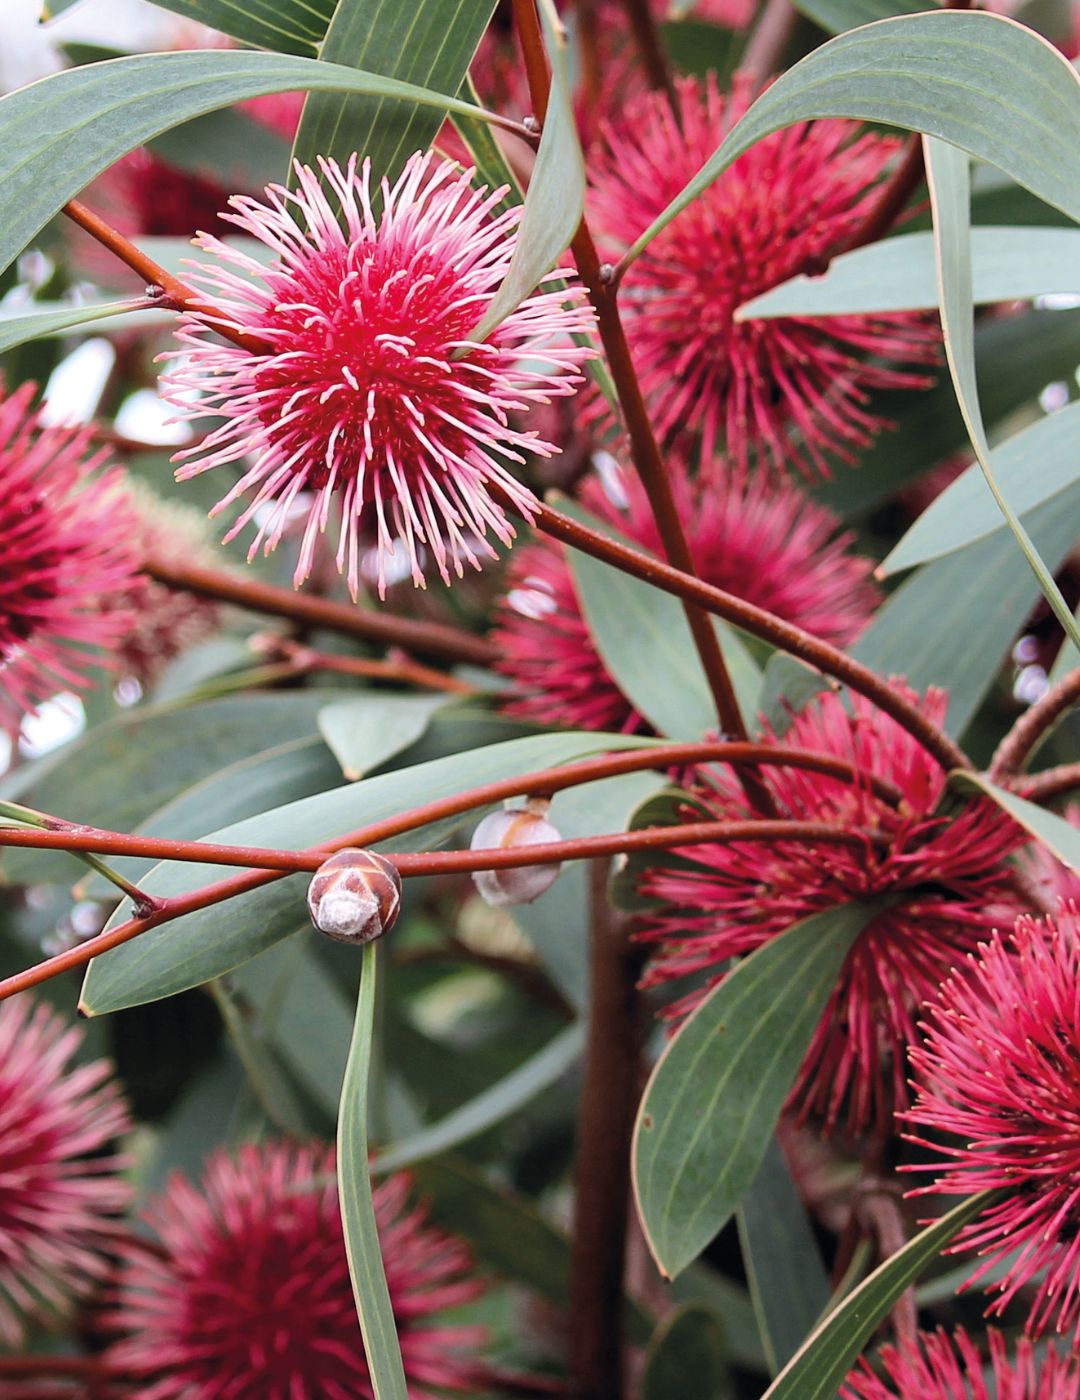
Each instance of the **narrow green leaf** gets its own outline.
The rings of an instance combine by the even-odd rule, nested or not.
[[[799,122],[824,117],[851,117],[930,134],[993,164],[1048,203],[1080,221],[1080,78],[1062,54],[1033,32],[1000,15],[939,11],[891,18],[844,33],[812,52],[770,85],[732,129],[709,161],[631,247],[626,257],[631,260],[745,151],[770,133]]]
[[[492,13],[495,0],[414,0],[339,0],[318,53],[321,59],[456,96]],[[354,152],[370,159],[375,187],[384,176],[392,183],[412,153],[429,149],[442,124],[444,114],[431,108],[403,106],[380,98],[317,93],[307,99],[293,149],[293,158],[311,166],[319,155],[345,163]]]
[[[796,1191],[781,1148],[774,1137],[770,1141],[758,1171],[742,1199],[737,1216],[742,1254],[770,1372],[775,1375],[802,1343],[823,1313],[829,1301],[829,1285],[806,1211]]]
[[[699,1254],[730,1217],[759,1168],[785,1099],[853,942],[877,910],[872,904],[848,904],[805,919],[746,958],[707,996],[669,1044],[648,1081],[635,1128],[633,1174],[638,1211],[653,1255],[665,1277],[674,1276]]]
[[[143,325],[166,324],[175,319],[172,313],[163,313],[142,298],[123,301],[73,306],[53,306],[46,309],[45,304],[32,304],[38,308],[31,312],[12,314],[0,312],[0,353],[39,338],[63,335],[69,331],[104,321],[113,322],[105,328],[106,333],[135,324]],[[117,318],[124,318],[121,326],[117,325]]]
[[[158,6],[221,31],[247,44],[281,52],[313,56],[327,29],[334,7],[334,0],[153,0]]]
[[[406,696],[373,692],[349,697],[326,706],[319,714],[319,729],[326,743],[340,763],[344,776],[350,780],[356,780],[407,748],[423,735],[432,716],[456,697],[445,694]]]
[[[58,72],[0,98],[0,128],[5,136],[0,151],[0,271],[5,270],[50,218],[104,170],[132,150],[184,121],[252,97],[300,89],[350,92],[482,118],[485,113],[452,97],[395,80],[305,58],[254,52],[206,50],[129,56]]]
[[[825,274],[813,278],[801,275],[775,287],[738,308],[734,317],[738,321],[794,316],[833,316],[937,307],[939,302],[933,234],[910,233],[874,243],[834,258]],[[983,227],[971,229],[972,294],[975,305],[1029,299],[1047,294],[1080,292],[1080,228]]]
[[[1021,514],[1064,493],[1080,478],[1080,403],[1075,403],[1042,418],[993,449],[990,458],[996,480],[1015,510]],[[884,578],[956,550],[1002,530],[1001,513],[976,462],[937,496],[881,564],[877,573]]]
[[[541,0],[540,8],[552,71],[549,105],[519,227],[516,246],[505,280],[470,338],[481,341],[530,294],[553,267],[576,233],[584,208],[586,182],[585,167],[573,112],[567,61],[567,36],[551,5]]]
[[[378,1153],[373,1163],[373,1170],[388,1172],[446,1152],[504,1120],[563,1077],[580,1057],[584,1043],[584,1029],[579,1023],[563,1030],[544,1048],[489,1089],[439,1121],[424,1128],[404,1141],[391,1144]]]
[[[214,842],[296,849],[325,842],[350,830],[496,778],[513,776],[601,751],[642,747],[644,741],[626,736],[568,733],[540,735],[475,749],[374,777],[281,806],[208,835]],[[156,928],[90,962],[84,983],[82,1005],[86,1015],[97,1015],[173,995],[224,974],[307,924],[305,904],[306,875],[279,879],[230,900],[227,919],[215,905]],[[221,866],[163,861],[141,882],[146,891],[167,897],[199,889],[223,877]],[[381,844],[379,849],[428,849],[469,818],[455,818]],[[114,923],[130,916],[126,903],[114,916]]]
[[[1080,635],[1069,608],[1030,536],[997,482],[990,462],[990,450],[979,404],[974,357],[974,320],[970,250],[970,163],[968,157],[954,146],[924,135],[923,148],[933,213],[941,315],[947,360],[961,412],[986,483],[1033,573],[1047,602],[1070,639],[1080,647]]]
[[[1069,822],[1055,813],[1005,790],[981,774],[956,772],[949,777],[954,787],[972,788],[986,795],[1071,869],[1080,873],[1080,831]]]
[[[687,1395],[687,1382],[692,1378],[694,1400],[724,1400],[732,1393],[724,1326],[719,1316],[699,1304],[692,1304],[676,1310],[663,1319],[649,1345],[641,1387],[642,1400],[680,1400]]]
[[[857,1287],[810,1337],[769,1388],[761,1400],[834,1400],[835,1394],[858,1355],[897,1300],[964,1224],[985,1208],[993,1193],[983,1193],[965,1200],[911,1240]]]
[[[376,1400],[407,1400],[407,1389],[390,1298],[386,1282],[373,1201],[368,1156],[368,1098],[375,1008],[378,941],[364,946],[354,1032],[342,1090],[337,1137],[338,1188],[349,1267],[368,1367]]]

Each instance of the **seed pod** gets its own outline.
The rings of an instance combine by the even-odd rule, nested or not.
[[[394,864],[378,853],[347,847],[333,855],[315,872],[308,889],[308,907],[314,927],[334,940],[354,944],[365,944],[379,938],[393,926],[400,912],[401,878]]]
[[[522,806],[508,808],[490,814],[481,821],[475,830],[471,842],[472,850],[522,848],[559,841],[561,833],[545,818],[549,803],[545,800],[531,799]],[[496,906],[530,903],[548,890],[559,876],[561,864],[547,864],[473,872],[473,880],[480,894],[488,904]]]

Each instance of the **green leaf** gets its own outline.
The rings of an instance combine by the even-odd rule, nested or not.
[[[270,1124],[280,1132],[293,1136],[304,1136],[307,1126],[295,1093],[274,1057],[259,1026],[254,1023],[249,1009],[242,1006],[229,988],[221,980],[209,983],[209,990],[218,1008],[237,1057],[242,1065],[251,1091]]]
[[[826,1309],[830,1292],[821,1257],[805,1210],[796,1191],[781,1148],[774,1137],[770,1140],[757,1174],[742,1199],[738,1213],[740,1245],[770,1372],[774,1374],[793,1355]]]
[[[1066,492],[1080,477],[1080,403],[1074,403],[1046,416],[1000,444],[990,453],[995,477],[1016,511],[1023,513]],[[883,578],[942,556],[1003,530],[1001,514],[976,462],[937,496],[878,568]]]
[[[108,829],[130,831],[188,787],[231,764],[303,735],[315,735],[317,714],[334,692],[311,691],[303,693],[230,697],[181,708],[170,706],[141,708],[100,725],[44,761],[12,774],[0,794],[66,820],[103,826]],[[6,877],[14,883],[66,878],[76,869],[64,852],[4,851],[2,864]]]
[[[461,753],[374,777],[278,807],[209,835],[207,839],[222,843],[297,849],[329,841],[350,830],[489,781],[577,759],[602,750],[642,747],[643,740],[611,735],[570,733],[534,736]],[[308,923],[304,898],[309,877],[302,875],[276,880],[229,901],[227,918],[217,905],[185,916],[150,931],[90,962],[84,983],[82,1005],[86,1015],[97,1015],[173,995],[228,972]],[[226,875],[220,866],[163,861],[141,883],[148,892],[167,897],[203,888]],[[379,849],[428,849],[470,816],[439,823],[379,845]],[[114,916],[114,924],[130,915],[126,903]]]
[[[0,353],[39,338],[64,335],[69,331],[104,321],[112,322],[105,328],[106,333],[136,325],[143,326],[169,323],[175,320],[175,315],[152,307],[141,298],[116,302],[104,302],[75,306],[57,304],[31,303],[36,309],[32,312],[12,314],[0,312]]]
[[[281,52],[313,56],[327,29],[334,7],[334,0],[153,0],[158,6],[216,29],[248,44]]]
[[[319,51],[319,58],[456,96],[492,13],[495,0],[414,0],[339,0]],[[371,160],[373,186],[377,187],[384,175],[392,184],[412,153],[429,149],[443,122],[443,113],[429,108],[406,108],[377,97],[353,97],[321,92],[307,98],[293,149],[293,158],[311,167],[319,155],[345,163],[354,152]]]
[[[739,321],[792,316],[832,316],[938,307],[939,298],[932,233],[911,233],[879,241],[834,258],[825,274],[816,277],[798,276],[775,287],[738,308],[734,318]],[[1080,228],[980,227],[971,230],[972,295],[975,304],[1030,299],[1046,294],[1080,292]]]
[[[844,33],[809,54],[763,92],[699,172],[631,247],[626,257],[631,260],[744,152],[768,134],[793,124],[821,117],[849,117],[924,132],[948,142],[997,167],[1051,205],[1080,220],[1080,78],[1065,58],[1046,41],[1009,19],[984,13],[940,11],[891,18]]]
[[[148,144],[152,152],[176,168],[209,179],[231,191],[260,191],[268,184],[282,181],[287,172],[290,147],[288,141],[275,131],[240,110],[225,109],[201,116],[163,133]],[[266,247],[257,240],[250,240],[265,251]],[[186,255],[192,255],[189,243]]]
[[[339,762],[344,776],[350,780],[356,780],[404,750],[421,738],[434,714],[457,697],[445,694],[425,695],[405,695],[372,692],[333,702],[320,711],[318,722],[322,737]]]
[[[62,71],[0,97],[0,231],[0,272],[6,269],[49,219],[105,169],[133,149],[174,126],[211,111],[256,96],[299,89],[350,92],[482,118],[485,113],[454,98],[380,76],[304,58],[252,52],[207,50],[130,56]]]
[[[965,1200],[911,1240],[860,1284],[807,1340],[770,1387],[761,1400],[834,1400],[835,1394],[858,1355],[897,1300],[963,1225],[985,1208],[992,1194],[985,1192]]]
[[[747,957],[705,998],[666,1048],[646,1087],[635,1130],[633,1172],[639,1214],[652,1253],[664,1277],[675,1276],[700,1253],[731,1216],[759,1168],[781,1110],[851,946],[877,909],[871,904],[846,904],[803,920]]]
[[[725,1343],[731,1361],[748,1370],[765,1372],[766,1364],[752,1302],[744,1288],[705,1264],[698,1262],[688,1267],[670,1287],[672,1299],[677,1303],[699,1303],[724,1320]]]
[[[683,1400],[687,1393],[687,1383],[692,1378],[694,1400],[725,1400],[732,1392],[728,1366],[724,1327],[718,1316],[698,1303],[678,1308],[663,1319],[651,1341],[646,1355],[641,1390],[642,1400]]]
[[[338,1190],[349,1266],[366,1359],[376,1400],[407,1400],[407,1389],[390,1296],[387,1288],[373,1200],[368,1155],[367,1121],[375,1005],[378,941],[365,945],[354,1029],[342,1091],[337,1138]]]
[[[373,1170],[389,1172],[444,1153],[501,1122],[561,1079],[580,1057],[584,1043],[584,1028],[576,1023],[561,1031],[550,1043],[497,1083],[438,1122],[427,1126],[403,1141],[391,1144],[378,1153],[373,1163]]]
[[[950,776],[950,783],[955,787],[972,788],[986,795],[1071,869],[1080,873],[1080,831],[1065,819],[1046,809],[1003,789],[981,774],[956,772]]]
[[[972,280],[970,252],[970,163],[966,155],[953,146],[927,136],[922,140],[933,213],[942,327],[948,364],[961,413],[986,482],[1055,617],[1073,642],[1080,647],[1080,636],[1071,611],[1033,541],[997,482],[990,461],[990,450],[979,404],[974,355],[974,315],[971,290]]]
[[[552,73],[549,105],[517,235],[517,241],[506,278],[477,327],[470,333],[473,340],[483,339],[536,288],[574,238],[584,210],[586,180],[585,167],[572,108],[571,90],[567,65],[567,37],[551,5],[541,0],[540,8]]]
[[[795,0],[795,8],[827,32],[837,34],[869,23],[903,14],[919,13],[934,7],[934,0],[925,0],[924,4],[917,0]]]
[[[920,690],[931,684],[941,685],[950,693],[946,729],[954,736],[962,734],[989,689],[1010,646],[1038,599],[1039,589],[1005,524],[993,535],[921,567],[890,596],[853,649],[853,655],[883,675],[905,675],[912,686]],[[1079,481],[1055,498],[1025,514],[1024,525],[1050,570],[1056,570],[1073,549],[1080,527],[1080,485]]]

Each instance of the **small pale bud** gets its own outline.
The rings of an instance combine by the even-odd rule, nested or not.
[[[394,925],[400,911],[401,878],[394,864],[378,853],[347,847],[328,858],[313,876],[308,891],[308,908],[314,926],[329,937],[346,943],[365,944],[382,936]]]
[[[522,848],[561,840],[560,832],[546,819],[548,802],[534,799],[519,807],[510,807],[490,814],[481,821],[475,830],[471,842],[471,850]],[[473,879],[478,891],[488,904],[496,906],[523,904],[531,902],[547,891],[559,876],[561,865],[552,863],[539,865],[474,872]]]

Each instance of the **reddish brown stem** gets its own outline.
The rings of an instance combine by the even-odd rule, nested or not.
[[[773,75],[779,68],[797,23],[798,15],[790,0],[766,0],[739,63],[740,70],[749,75],[759,83]]]
[[[51,1355],[0,1356],[0,1376],[27,1378],[100,1378],[114,1374],[113,1368],[98,1358]]]
[[[577,0],[578,36],[582,61],[582,83],[590,111],[595,112],[601,99],[603,76],[600,57],[598,20],[596,0]]]
[[[1080,789],[1080,763],[1074,762],[1056,766],[1011,782],[1007,785],[1021,796],[1032,802],[1045,803],[1071,792]]]
[[[674,105],[675,97],[675,88],[652,5],[649,0],[622,0],[648,84],[654,89],[665,92]]]
[[[405,658],[398,660],[376,660],[343,656],[316,650],[284,638],[274,638],[267,649],[289,658],[293,672],[299,674],[322,671],[362,678],[396,681],[453,694],[474,695],[479,694],[478,687],[471,683]]]
[[[988,776],[996,781],[1018,772],[1041,740],[1066,712],[1080,702],[1080,666],[1052,686],[1020,716],[997,748],[988,771]]]
[[[253,578],[195,564],[150,557],[142,567],[149,576],[176,589],[227,602],[258,613],[286,618],[370,641],[376,641],[479,666],[490,666],[497,656],[494,647],[487,640],[451,626],[397,616],[271,585]]]
[[[582,1088],[578,1114],[570,1291],[570,1395],[576,1400],[620,1400],[624,1393],[623,1317],[626,1246],[630,1184],[630,1149],[637,1095],[638,1063],[642,1025],[637,962],[627,934],[625,917],[611,908],[607,895],[608,863],[597,861],[590,871],[589,990],[587,1031]]]
[[[832,252],[833,257],[876,242],[887,234],[907,207],[912,197],[922,182],[924,175],[922,140],[918,134],[910,138],[905,152],[895,171],[882,188],[877,199],[863,221],[847,239]],[[819,266],[811,271],[819,274],[825,269]]]

